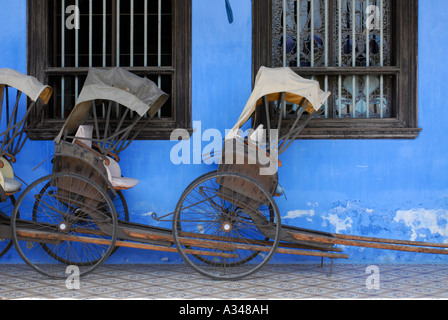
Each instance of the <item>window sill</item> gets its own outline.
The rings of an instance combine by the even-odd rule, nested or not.
[[[405,125],[396,119],[313,119],[298,137],[298,139],[317,140],[333,140],[376,139],[395,140],[399,139],[406,140],[412,140],[417,138],[422,129]]]
[[[357,140],[362,139],[367,140],[371,139],[380,140],[382,139],[387,140],[413,140],[417,138],[422,129],[416,128],[391,128],[373,129],[349,128],[333,130],[329,129],[309,128],[304,130],[298,139],[319,140],[323,139],[328,140]]]
[[[331,139],[335,140],[354,139],[395,139],[412,140],[417,138],[422,129],[407,126],[394,119],[340,119],[335,120],[317,119],[310,122],[309,126],[305,128],[299,139]]]
[[[143,130],[135,140],[170,140],[171,134],[174,129],[172,128],[149,128],[144,130]],[[54,140],[57,135],[59,134],[60,130],[56,128],[47,128],[44,130],[41,128],[36,128],[34,129],[27,129],[26,131],[27,135],[30,140]],[[191,134],[194,130],[191,128],[185,128]]]

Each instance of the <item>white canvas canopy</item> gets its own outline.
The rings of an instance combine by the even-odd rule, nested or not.
[[[59,141],[63,132],[72,133],[76,131],[79,126],[89,119],[93,100],[107,100],[114,101],[128,108],[141,116],[148,114],[151,118],[156,114],[168,98],[168,95],[161,90],[155,83],[148,79],[140,77],[119,67],[107,69],[90,69],[87,77],[75,106],[66,121],[60,133],[55,141]]]
[[[0,86],[5,85],[15,88],[20,91],[27,95],[32,101],[36,102],[40,98],[44,104],[47,104],[52,94],[53,90],[50,86],[44,85],[35,78],[31,76],[25,75],[15,70],[7,68],[0,68]]]
[[[296,74],[293,70],[287,67],[277,68],[273,68],[261,67],[257,75],[252,93],[238,121],[225,138],[230,139],[236,137],[240,128],[250,119],[256,108],[261,102],[261,98],[271,95],[272,100],[276,100],[275,95],[286,92],[286,100],[297,104],[304,98],[308,100],[307,111],[311,112],[319,110],[331,94],[330,92],[325,92],[320,89],[319,82],[313,80],[305,79]]]

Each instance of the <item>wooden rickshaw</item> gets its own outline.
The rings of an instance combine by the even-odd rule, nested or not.
[[[178,202],[173,220],[173,235],[179,252],[187,263],[200,273],[215,279],[233,280],[242,278],[258,270],[270,260],[275,253],[331,258],[331,269],[334,259],[349,259],[336,244],[342,245],[412,252],[439,254],[448,254],[448,245],[444,244],[415,242],[337,234],[282,225],[278,208],[273,198],[282,194],[283,190],[279,185],[277,170],[268,170],[273,163],[281,165],[278,156],[286,151],[325,102],[330,94],[321,90],[318,82],[302,78],[289,68],[262,68],[258,72],[252,93],[237,123],[226,137],[220,162],[217,172],[208,173],[192,182],[186,189]],[[214,241],[215,247],[202,248],[207,254],[188,253],[187,250],[198,250],[203,240]],[[247,135],[241,135],[241,127],[252,118],[252,131]],[[233,256],[220,256],[219,253],[233,254]],[[186,240],[194,245],[186,245]]]
[[[207,174],[197,179],[188,186],[177,205],[173,220],[173,232],[175,241],[183,236],[192,241],[204,238],[222,242],[233,249],[233,257],[218,257],[187,254],[183,248],[196,249],[182,245],[180,241],[176,241],[177,248],[184,259],[197,271],[207,276],[217,279],[240,279],[257,271],[271,259],[275,253],[306,255],[316,255],[334,258],[345,258],[345,255],[331,252],[335,250],[332,245],[312,243],[295,239],[289,234],[296,231],[309,232],[303,229],[282,226],[279,211],[274,198],[283,192],[279,184],[277,170],[279,162],[278,155],[285,152],[318,110],[319,110],[330,94],[320,90],[318,82],[301,78],[288,68],[278,68],[274,69],[262,67],[257,75],[253,91],[238,121],[225,138],[218,170]],[[251,118],[253,127],[245,137],[241,129]],[[278,130],[286,118],[293,120],[286,130]],[[210,248],[206,251],[217,253],[224,250],[224,244],[222,248]],[[252,119],[257,115],[263,120]]]
[[[188,265],[203,275],[218,280],[237,280],[252,274],[268,263],[275,253],[338,259],[349,258],[334,244],[340,244],[396,250],[447,254],[446,245],[411,242],[340,235],[282,225],[279,212],[274,197],[281,194],[276,170],[270,171],[271,165],[278,166],[277,154],[283,154],[330,95],[320,90],[318,82],[301,78],[288,68],[260,68],[253,91],[237,123],[226,137],[218,170],[199,177],[186,188],[172,213],[161,217],[154,214],[153,218],[159,221],[173,214],[171,229],[128,222],[124,213],[116,211],[118,206],[126,207],[125,200],[120,194],[120,189],[133,187],[138,180],[122,177],[118,169],[119,153],[125,149],[168,98],[154,83],[118,68],[106,70],[90,70],[76,105],[55,141],[53,172],[29,185],[18,199],[11,218],[12,236],[17,250],[27,264],[42,274],[57,278],[65,278],[67,265],[78,266],[81,277],[96,269],[120,246],[167,252],[178,252]],[[249,136],[241,136],[239,130],[254,114],[264,119],[255,119],[256,129]],[[117,122],[109,121],[113,112],[122,116]],[[106,120],[101,124],[97,113],[104,110]],[[264,137],[258,123],[263,123],[269,134]],[[287,118],[289,125],[282,124]]]
[[[27,187],[18,199],[12,217],[12,230],[15,247],[24,261],[36,270],[51,277],[64,277],[66,265],[79,266],[80,274],[84,275],[92,271],[104,262],[116,249],[115,243],[120,233],[118,229],[118,221],[129,221],[127,205],[121,190],[132,188],[138,183],[138,179],[122,177],[119,161],[120,152],[126,149],[167,100],[168,96],[163,92],[149,79],[139,77],[119,67],[106,70],[94,69],[90,70],[76,104],[55,140],[55,148],[52,173],[35,181]]]
[[[10,222],[11,216],[15,202],[15,195],[22,189],[22,183],[20,178],[16,176],[12,164],[16,163],[18,153],[22,150],[27,140],[26,129],[28,117],[40,103],[47,104],[53,92],[52,88],[46,85],[41,84],[38,80],[33,77],[25,75],[15,70],[7,68],[0,68],[0,124],[1,128],[0,139],[0,227],[0,257],[4,255],[11,248],[13,243],[10,230]],[[26,104],[26,98],[31,101],[28,109],[20,108]]]

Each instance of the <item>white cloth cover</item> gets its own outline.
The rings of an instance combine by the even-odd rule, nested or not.
[[[112,68],[105,70],[104,69],[90,69],[86,80],[77,101],[75,108],[83,103],[98,99],[105,99],[113,100],[125,106],[143,116],[148,112],[153,116],[168,98],[166,94],[153,82],[146,78],[140,77],[121,68]]]
[[[325,92],[320,89],[319,82],[313,80],[305,79],[296,74],[293,70],[287,67],[277,68],[273,68],[261,67],[257,75],[252,93],[239,119],[231,131],[227,134],[226,139],[230,139],[235,137],[238,135],[238,131],[250,118],[256,109],[257,101],[268,94],[283,92],[289,93],[306,98],[315,110],[319,110],[331,94],[330,92]]]
[[[50,86],[44,85],[35,78],[34,77],[25,75],[15,70],[7,68],[0,68],[0,85],[7,85],[15,88],[27,95],[31,100],[35,102],[40,98],[45,104],[47,104],[52,94],[53,90]]]
[[[89,119],[93,100],[107,100],[114,101],[126,107],[142,116],[147,113],[150,117],[154,116],[168,99],[168,95],[161,90],[155,83],[148,79],[140,77],[119,67],[107,69],[99,69],[91,68],[84,84],[75,106],[63,126],[58,136],[56,137],[55,142],[59,142],[64,132],[72,133]]]
[[[4,187],[4,189],[6,193],[10,193],[18,191],[21,188],[22,184],[18,181],[14,179],[8,178],[4,178],[5,189]]]
[[[91,140],[93,136],[93,126],[91,125],[80,125],[75,135],[75,137],[74,141],[77,140],[81,142],[90,148],[92,147],[92,140]]]

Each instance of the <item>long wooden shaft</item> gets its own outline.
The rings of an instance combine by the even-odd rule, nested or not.
[[[361,247],[390,250],[421,253],[442,254],[448,254],[448,250],[438,249],[433,249],[425,247],[418,247],[401,245],[387,244],[381,243],[369,242],[362,240],[349,240],[327,237],[311,235],[306,235],[298,233],[290,233],[294,238],[298,240],[302,240],[313,241],[323,243],[337,244],[350,246]]]
[[[296,255],[307,256],[324,257],[338,259],[347,259],[350,257],[346,254],[342,254],[325,252],[316,251],[302,250],[295,249],[277,248],[276,253],[283,254]]]
[[[55,241],[68,241],[85,243],[89,243],[101,245],[111,245],[111,240],[106,239],[92,238],[80,236],[66,235],[54,233],[36,231],[18,230],[17,232],[18,236],[30,239],[44,240]],[[136,248],[151,250],[156,251],[171,252],[178,253],[177,249],[172,247],[165,247],[154,245],[121,241],[116,241],[114,245],[118,246]],[[185,250],[186,253],[188,253],[200,255],[217,256],[229,258],[238,258],[238,255],[226,253],[218,252],[213,252],[197,250]]]
[[[401,240],[387,239],[378,238],[370,237],[355,236],[351,235],[333,234],[334,237],[339,239],[350,240],[354,240],[372,242],[395,244],[414,246],[427,247],[448,248],[448,244],[436,243],[421,242]]]
[[[182,244],[209,248],[213,248],[221,250],[249,250],[261,252],[267,252],[271,250],[271,242],[267,241],[247,240],[247,243],[223,241],[211,241],[195,238],[197,239],[181,237],[179,240]],[[326,257],[331,258],[348,259],[348,255],[314,251],[292,249],[278,247],[275,253],[285,254],[311,256]],[[167,240],[168,235],[161,238],[161,235],[156,235],[148,233],[134,232],[128,230],[124,230],[125,233],[136,238],[159,240]],[[183,232],[182,235],[202,237],[204,235],[188,233]],[[226,237],[218,237],[213,240],[226,240]],[[228,238],[227,240],[234,239],[232,238]],[[236,240],[242,241],[240,238]]]
[[[214,235],[204,234],[205,235],[200,235],[202,239],[218,240],[235,242],[253,244],[266,245],[268,246],[273,244],[273,241],[267,240],[255,240],[244,238],[245,239],[240,238],[228,237]],[[307,249],[309,248],[299,244],[287,242],[280,242],[278,246],[287,248],[296,249]],[[197,233],[181,232],[180,231],[179,235],[185,237],[198,237]],[[338,252],[342,252],[342,249],[338,248],[331,248],[333,249],[328,251]]]
[[[167,252],[178,253],[177,249],[173,247],[166,247],[154,245],[140,243],[120,241],[116,241],[115,245],[119,247],[125,247],[157,251]],[[184,252],[188,254],[215,256],[227,258],[236,258],[240,257],[236,254],[219,252],[206,251],[189,249],[185,249]]]

